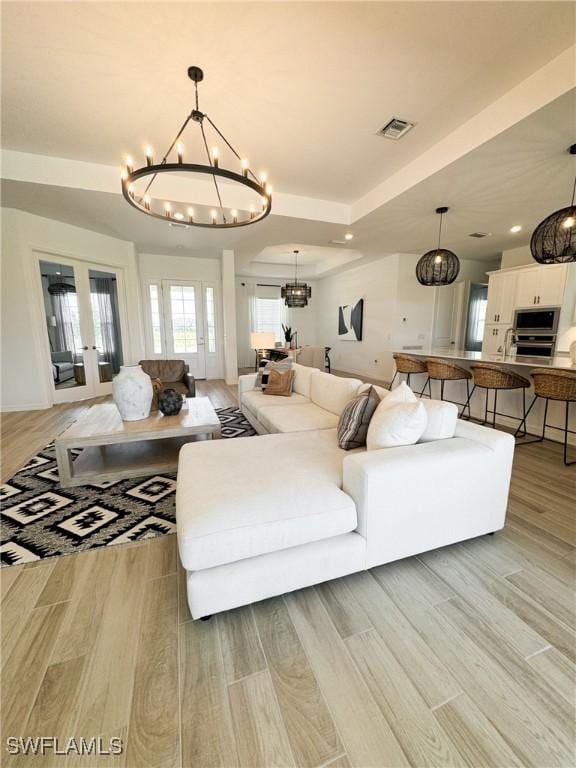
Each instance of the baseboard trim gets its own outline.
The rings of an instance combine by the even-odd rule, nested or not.
[[[15,412],[19,411],[40,410],[45,410],[51,408],[53,404],[50,401],[45,403],[23,403],[12,405],[0,405],[0,412]]]

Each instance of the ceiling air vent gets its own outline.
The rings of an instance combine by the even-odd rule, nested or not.
[[[492,235],[492,233],[484,232],[474,232],[467,235],[470,237],[480,239],[486,237],[488,237]]]
[[[394,117],[376,134],[391,139],[398,140],[414,127],[415,123],[410,122],[402,119]]]

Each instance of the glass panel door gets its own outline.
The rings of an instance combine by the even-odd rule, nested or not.
[[[110,383],[114,375],[118,373],[123,362],[122,339],[120,321],[117,278],[116,273],[103,271],[91,268],[88,272],[94,341],[92,348],[96,354],[97,383]]]
[[[189,366],[191,374],[198,378],[206,378],[203,303],[201,286],[200,282],[163,281],[163,292],[166,333],[166,358],[183,359]]]
[[[90,367],[87,323],[81,307],[81,287],[75,267],[70,263],[40,260],[39,265],[50,358],[51,376],[55,393],[54,402],[64,402],[90,396],[90,374],[87,378],[87,366]]]

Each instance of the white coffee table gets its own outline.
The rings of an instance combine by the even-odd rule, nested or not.
[[[220,420],[207,397],[188,398],[180,413],[175,416],[165,416],[160,412],[154,412],[146,419],[129,422],[122,421],[117,407],[112,403],[94,405],[54,441],[60,482],[64,487],[137,477],[166,472],[174,472],[178,465],[178,453],[184,443],[197,439],[219,437],[221,432]]]

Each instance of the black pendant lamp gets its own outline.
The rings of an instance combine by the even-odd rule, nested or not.
[[[449,210],[448,207],[440,207],[436,209],[436,213],[440,215],[438,246],[436,249],[426,252],[420,259],[416,267],[416,276],[419,283],[425,286],[443,286],[448,285],[455,281],[459,273],[460,267],[460,263],[456,254],[449,250],[441,248],[442,218],[445,213]]]
[[[285,299],[285,305],[292,308],[299,308],[308,306],[308,300],[311,296],[311,287],[304,283],[297,280],[297,260],[299,251],[294,249],[295,261],[295,278],[293,283],[287,283],[281,289],[281,297]]]
[[[532,256],[538,263],[547,264],[567,263],[576,261],[576,207],[575,203],[576,187],[576,175],[575,177],[571,205],[553,212],[537,226],[532,235],[530,245]],[[576,143],[567,150],[571,155],[576,156]]]

